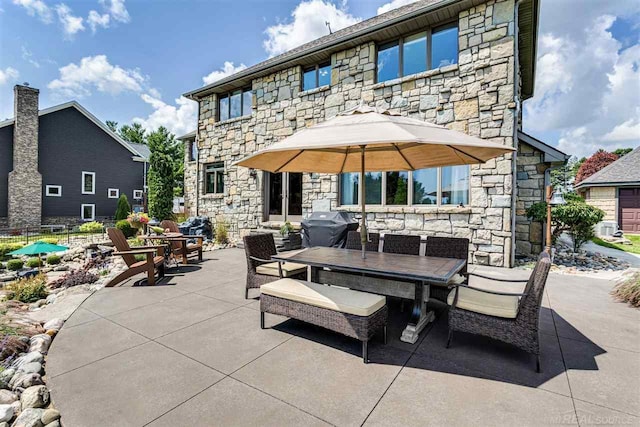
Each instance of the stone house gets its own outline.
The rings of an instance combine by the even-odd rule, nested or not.
[[[313,41],[184,95],[199,103],[197,131],[185,137],[185,208],[191,215],[207,215],[229,224],[231,236],[236,238],[266,224],[275,225],[287,220],[297,222],[313,210],[358,211],[357,188],[359,179],[366,179],[368,220],[371,231],[466,237],[470,239],[470,262],[500,266],[512,266],[516,249],[527,255],[541,250],[542,227],[530,223],[523,214],[526,205],[543,199],[546,170],[554,163],[564,162],[565,156],[540,141],[531,144],[521,130],[521,103],[533,95],[538,14],[538,0],[521,0],[516,8],[513,0],[469,1],[422,0],[396,9]],[[331,175],[321,174],[274,174],[233,166],[236,161],[302,129],[362,104],[389,109],[517,148],[517,154],[509,154],[480,165],[426,169],[421,171]]]
[[[605,213],[602,226],[596,227],[600,234],[610,234],[618,229],[630,234],[640,234],[640,146],[574,186],[575,190],[584,197],[587,203],[602,209]]]
[[[0,228],[8,227],[12,229],[45,225],[72,225],[87,221],[113,219],[120,194],[126,194],[131,204],[135,206],[142,203],[149,152],[147,147],[128,143],[122,139],[77,102],[73,101],[41,110],[38,106],[39,90],[28,86],[16,85],[14,89],[14,118],[0,122]]]

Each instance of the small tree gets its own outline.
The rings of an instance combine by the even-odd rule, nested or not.
[[[117,221],[121,220],[126,219],[129,213],[132,209],[130,204],[129,204],[127,196],[123,194],[118,198],[117,209],[115,215],[115,220]]]
[[[619,158],[618,155],[601,150],[599,150],[583,162],[579,168],[576,175],[575,182],[577,184],[594,174],[615,161]]]
[[[149,190],[148,203],[150,215],[160,220],[168,219],[172,217],[174,187],[175,179],[175,168],[173,155],[176,150],[176,145],[173,134],[169,133],[167,129],[161,126],[155,131],[148,135],[147,139],[150,150],[150,167],[148,180],[149,184]]]

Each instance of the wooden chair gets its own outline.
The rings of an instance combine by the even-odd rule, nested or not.
[[[345,249],[361,250],[362,246],[361,241],[361,235],[359,231],[349,231],[346,240]],[[377,252],[379,248],[379,243],[380,235],[377,233],[368,233],[369,240],[365,247],[366,251],[372,251]]]
[[[432,236],[428,236],[426,242],[425,256],[460,259],[464,260],[468,260],[469,246],[469,239],[465,238],[442,237]],[[447,286],[432,285],[430,288],[430,297],[446,303],[452,285],[460,285],[468,282],[467,263],[462,270],[452,280]]]
[[[419,255],[421,236],[411,235],[385,234],[383,240],[383,252],[390,253],[412,255]]]
[[[198,235],[183,235],[182,237],[170,238],[166,239],[170,242],[172,253],[177,256],[181,256],[183,264],[188,264],[188,257],[193,254],[197,253],[198,261],[202,261],[203,257],[203,246],[204,236]],[[164,220],[159,224],[163,229],[168,230],[172,233],[181,233],[176,223],[170,220]],[[195,239],[197,243],[189,243],[189,240],[193,240]]]
[[[121,230],[114,228],[107,228],[107,234],[117,250],[112,254],[121,256],[127,265],[128,269],[116,276],[106,284],[106,287],[111,287],[137,274],[147,272],[147,285],[155,285],[155,272],[157,271],[159,280],[164,276],[164,263],[163,246],[154,245],[131,248]],[[146,260],[136,262],[135,255],[142,254],[146,256]]]

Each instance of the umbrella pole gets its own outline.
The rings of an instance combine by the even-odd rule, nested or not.
[[[360,196],[360,200],[362,212],[361,225],[361,243],[362,259],[366,259],[366,244],[368,240],[368,236],[366,226],[365,186],[365,146],[363,145],[359,148],[361,148],[361,175]]]

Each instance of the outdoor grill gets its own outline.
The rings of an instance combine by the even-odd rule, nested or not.
[[[346,212],[314,212],[306,219],[302,221],[303,237],[303,247],[310,247],[318,246],[331,247],[343,247],[347,236],[348,231],[358,230],[358,222],[354,220],[350,214]]]

